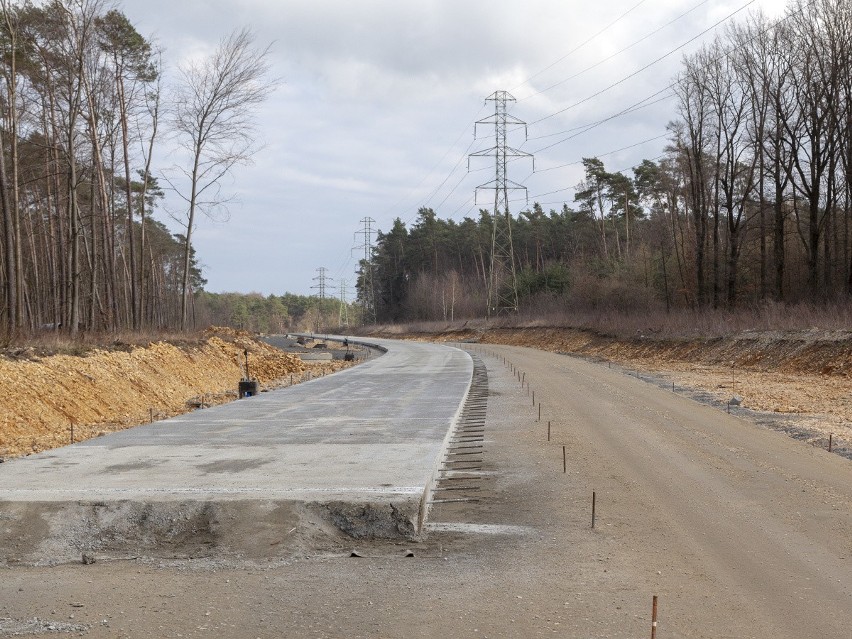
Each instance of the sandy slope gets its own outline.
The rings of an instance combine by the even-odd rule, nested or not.
[[[249,350],[250,377],[258,379],[262,387],[300,377],[306,367],[299,359],[253,339],[247,334],[225,329],[210,330],[197,344],[180,346],[161,342],[124,351],[97,350],[85,356],[58,355],[24,360],[0,359],[0,458],[40,451],[69,443],[72,422],[76,441],[141,423],[182,413],[200,404],[220,403],[232,399],[243,376],[244,351]]]

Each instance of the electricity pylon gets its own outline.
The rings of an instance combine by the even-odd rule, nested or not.
[[[338,326],[347,327],[349,326],[347,295],[347,280],[341,279],[339,283],[340,304],[339,311]]]
[[[495,133],[495,146],[472,153],[468,157],[495,157],[495,178],[491,181],[476,187],[475,194],[482,190],[495,190],[494,202],[490,271],[487,294],[487,316],[518,311],[518,299],[517,280],[513,247],[508,192],[515,190],[522,190],[526,191],[526,187],[507,178],[507,168],[508,158],[532,158],[532,155],[508,146],[507,141],[507,133],[508,125],[523,126],[526,135],[527,127],[526,123],[507,113],[507,103],[516,101],[512,95],[505,91],[497,91],[486,99],[486,103],[492,101],[496,104],[494,116],[475,122],[475,138],[478,125],[493,124]]]
[[[313,281],[319,282],[310,288],[314,289],[318,289],[318,294],[319,300],[315,332],[320,332],[320,326],[325,323],[322,322],[324,310],[324,302],[326,295],[326,290],[329,285],[329,282],[334,280],[327,275],[328,269],[324,267],[320,267],[316,269],[318,273],[317,277],[313,278]]]
[[[372,263],[372,236],[377,233],[372,227],[376,222],[372,217],[366,217],[360,221],[364,228],[354,234],[357,236],[361,235],[365,238],[361,245],[356,246],[353,250],[364,249],[364,255],[361,272],[363,312],[362,324],[367,325],[376,323],[376,310]]]

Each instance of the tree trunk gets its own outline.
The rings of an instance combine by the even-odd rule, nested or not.
[[[5,162],[5,147],[3,143],[2,133],[0,129],[0,204],[2,208],[5,248],[4,252],[6,275],[6,309],[7,321],[6,342],[11,341],[19,327],[17,322],[18,292],[17,262],[15,256],[15,237],[13,219],[9,198]]]
[[[125,183],[125,193],[127,212],[127,247],[129,262],[131,320],[133,329],[137,331],[140,327],[140,312],[138,294],[138,280],[135,243],[134,238],[134,227],[133,204],[129,149],[128,117],[124,81],[120,67],[117,76],[117,86],[122,138],[122,147]]]

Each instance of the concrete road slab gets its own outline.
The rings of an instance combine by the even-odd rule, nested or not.
[[[334,375],[94,439],[0,464],[0,504],[92,502],[140,502],[253,500],[389,505],[416,524],[421,504],[441,458],[446,440],[468,391],[473,368],[470,356],[458,349],[440,345],[373,340],[388,351],[384,355]]]

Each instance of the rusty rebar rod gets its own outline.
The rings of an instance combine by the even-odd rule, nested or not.
[[[654,595],[652,605],[652,620],[651,635],[651,639],[656,639],[657,620],[658,600],[657,595]]]

